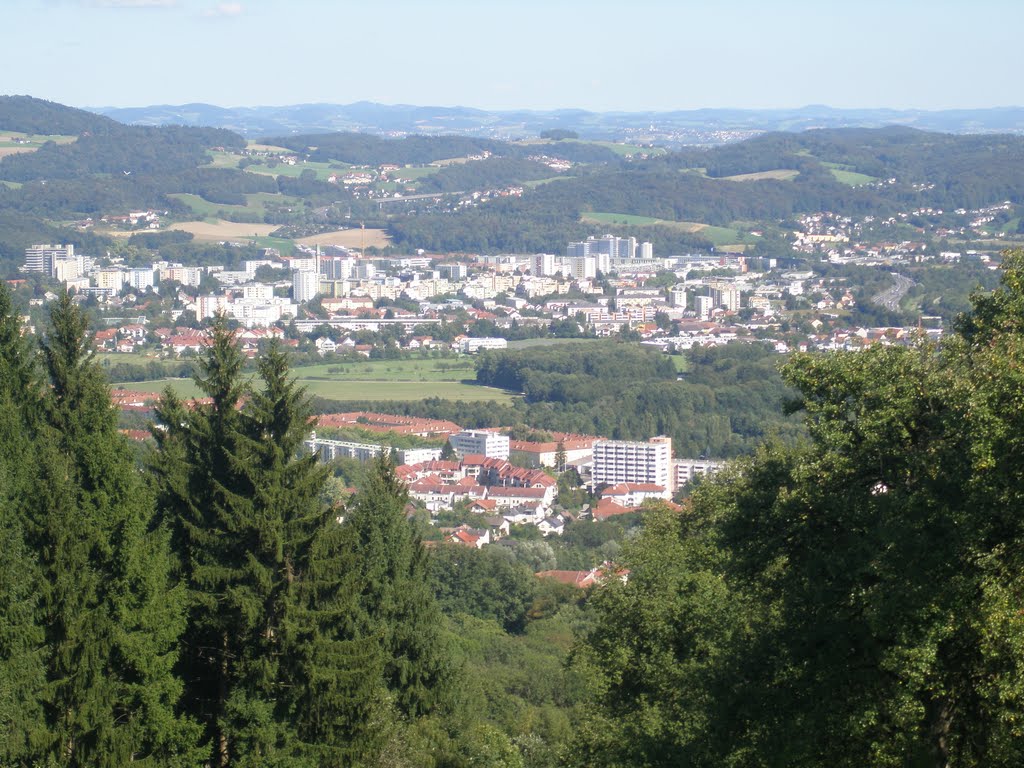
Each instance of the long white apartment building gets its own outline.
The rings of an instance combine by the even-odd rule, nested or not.
[[[324,462],[340,458],[351,458],[364,462],[368,461],[377,456],[382,450],[382,446],[378,444],[366,443],[318,438],[316,432],[312,432],[309,438],[304,443],[305,448],[311,453],[317,453]],[[416,464],[439,459],[442,450],[434,448],[409,448],[397,450],[399,464]]]
[[[726,462],[702,459],[674,459],[673,464],[674,488],[677,489],[693,481],[696,477],[713,475],[726,466]]]
[[[669,498],[673,487],[672,446],[671,437],[660,436],[644,442],[637,441],[603,440],[594,443],[593,454],[592,488],[596,490],[599,486],[626,483],[654,484],[664,488],[664,498]]]
[[[25,249],[25,262],[21,268],[21,272],[33,272],[42,273],[49,276],[53,275],[53,265],[56,260],[67,260],[75,258],[74,244],[61,245],[45,244],[35,244]]]
[[[467,455],[482,455],[488,458],[496,458],[508,461],[510,451],[510,440],[508,436],[485,430],[464,430],[450,436],[449,440],[459,459]]]

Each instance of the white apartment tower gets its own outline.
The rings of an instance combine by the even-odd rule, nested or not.
[[[645,442],[633,441],[601,440],[594,443],[592,485],[594,489],[605,484],[631,483],[654,484],[664,488],[666,497],[670,494],[673,482],[672,473],[672,451],[671,438],[660,436]]]
[[[293,300],[297,303],[301,304],[312,300],[317,295],[319,288],[319,276],[318,272],[310,270],[296,270],[292,274]]]
[[[53,273],[53,265],[56,260],[75,259],[74,244],[63,245],[37,244],[25,249],[25,262],[20,271],[42,273],[51,277]]]

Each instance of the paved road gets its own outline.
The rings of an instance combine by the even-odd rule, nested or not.
[[[901,299],[907,292],[914,283],[914,281],[907,277],[896,273],[891,273],[895,280],[895,284],[891,287],[877,294],[872,298],[872,302],[880,305],[891,311],[898,311]]]

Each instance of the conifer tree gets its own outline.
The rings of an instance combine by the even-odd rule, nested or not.
[[[152,527],[153,501],[144,488],[125,441],[118,433],[106,381],[91,355],[87,318],[65,293],[51,310],[51,326],[42,348],[49,388],[43,400],[44,419],[37,440],[38,487],[31,500],[29,540],[40,556],[42,621],[46,629],[47,713],[50,734],[49,759],[61,766],[120,766],[145,759],[157,765],[196,765],[195,728],[175,712],[181,687],[172,672],[182,620],[181,593],[170,588],[166,532]]]
[[[27,762],[36,757],[47,739],[43,708],[45,681],[43,628],[39,620],[39,572],[26,540],[27,508],[25,500],[35,495],[35,466],[31,423],[37,415],[42,391],[33,356],[15,315],[7,286],[0,283],[0,553],[0,670],[0,765]]]
[[[366,577],[359,599],[361,629],[364,634],[379,636],[385,655],[385,681],[400,712],[410,718],[442,710],[449,703],[453,677],[443,643],[441,617],[431,588],[425,548],[404,513],[409,493],[395,473],[389,454],[383,451],[373,461],[362,488],[347,511],[344,529],[356,569]]]
[[[286,354],[274,344],[259,365],[261,385],[250,390],[241,379],[242,359],[224,317],[214,321],[210,346],[201,361],[197,381],[212,403],[189,411],[174,396],[165,397],[158,413],[164,428],[157,431],[160,453],[154,461],[166,516],[173,521],[182,574],[190,591],[191,609],[181,668],[188,687],[189,705],[202,713],[215,765],[349,765],[374,751],[386,710],[377,645],[353,637],[357,572],[344,568],[336,519],[320,500],[327,471],[313,457],[297,458],[312,418],[306,393],[290,379]]]

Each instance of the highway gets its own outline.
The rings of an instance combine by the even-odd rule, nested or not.
[[[896,273],[891,273],[895,280],[895,284],[891,287],[877,294],[872,298],[872,302],[880,305],[891,311],[898,311],[900,307],[900,301],[914,283],[914,281],[907,277]]]

